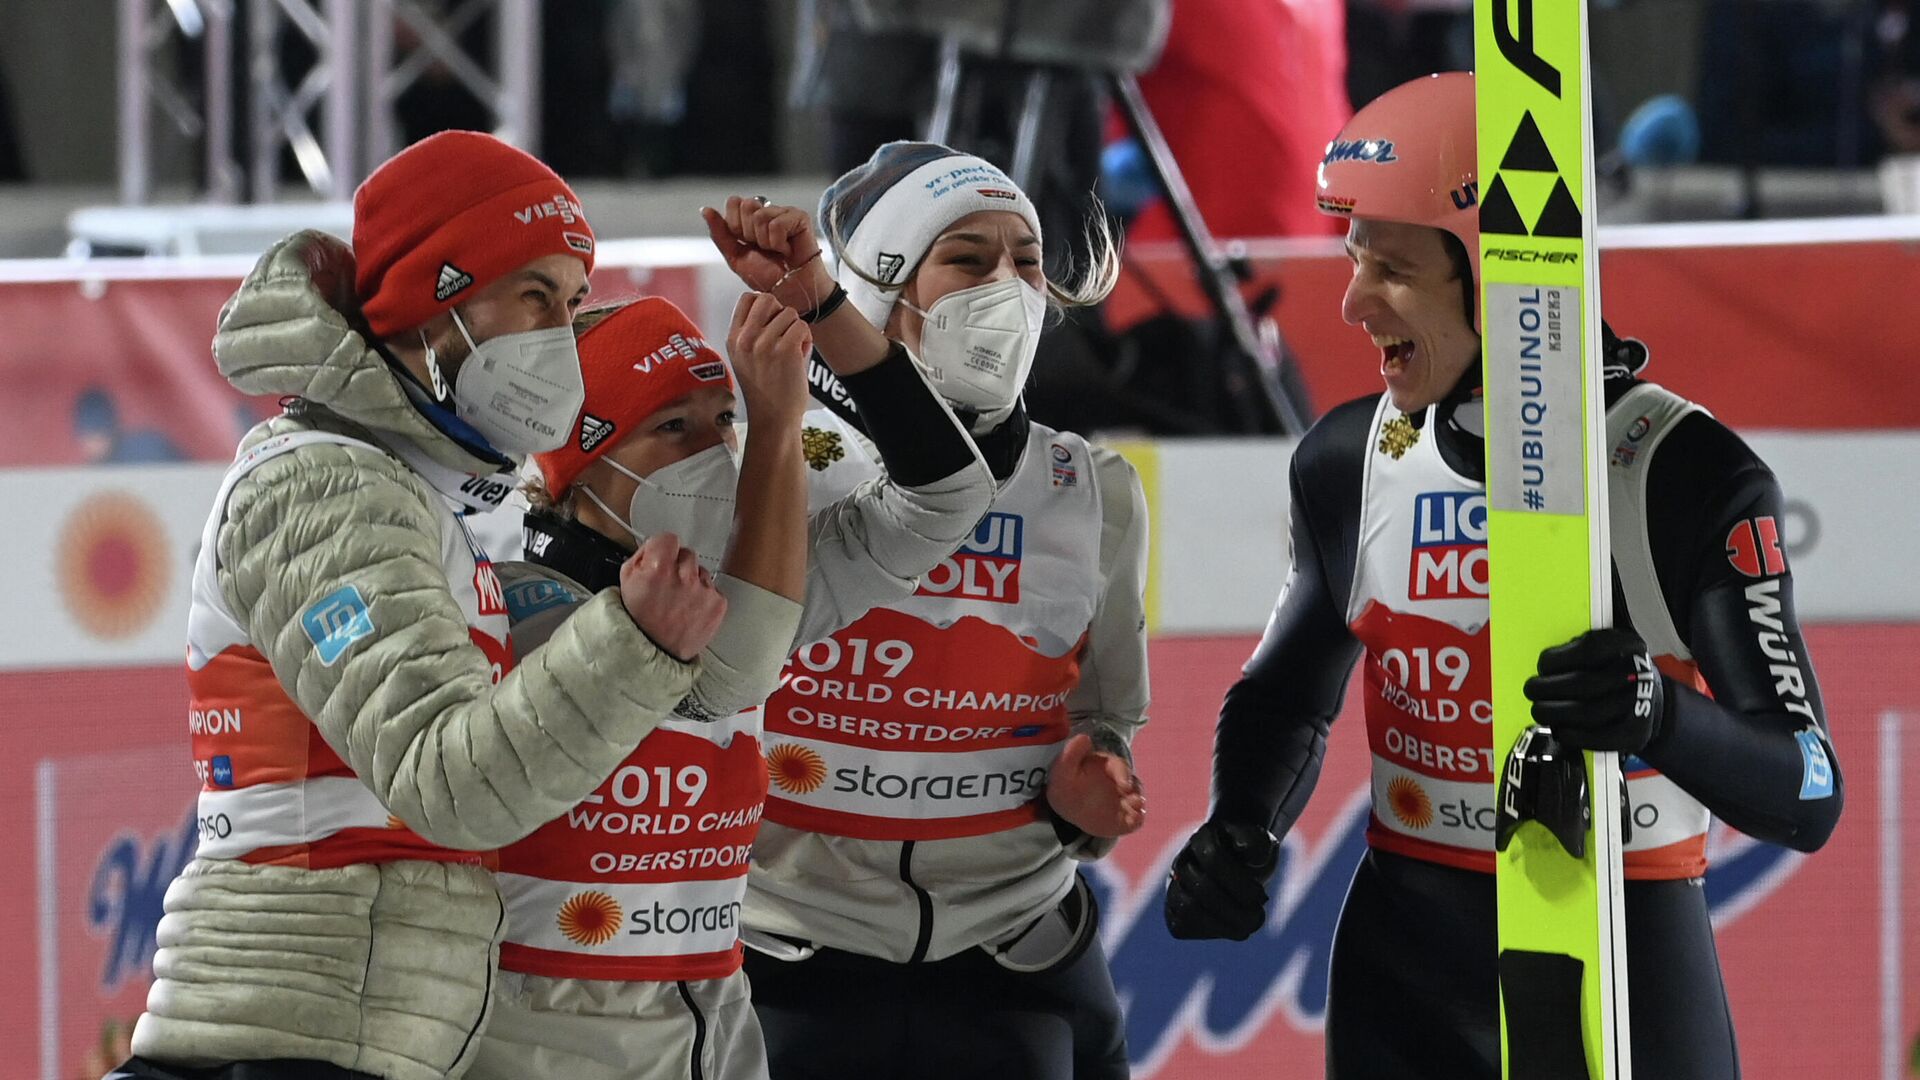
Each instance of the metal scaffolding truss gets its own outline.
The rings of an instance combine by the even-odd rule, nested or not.
[[[251,149],[248,190],[252,202],[271,202],[279,191],[282,150],[291,152],[310,190],[337,199],[348,198],[357,182],[355,145],[359,137],[356,68],[358,53],[357,0],[248,0],[249,145]],[[296,82],[281,66],[283,33],[297,33],[313,51],[314,60]],[[325,101],[324,147],[307,118]]]
[[[156,108],[179,134],[201,143],[205,153],[204,179],[206,199],[215,203],[233,202],[239,190],[239,171],[232,157],[232,10],[230,0],[118,0],[117,64],[118,69],[117,110],[119,195],[124,204],[144,204],[152,195]],[[171,74],[173,58],[197,46],[204,78],[198,99]]]
[[[157,163],[156,121],[163,120],[204,151],[203,197],[211,203],[272,202],[280,189],[282,162],[290,155],[307,189],[328,199],[345,200],[370,168],[398,149],[401,135],[394,108],[402,95],[428,72],[444,72],[475,96],[491,116],[496,135],[532,151],[539,142],[539,9],[537,0],[119,0],[119,168],[121,202],[138,206],[151,200]],[[197,49],[203,84],[195,94],[173,75],[177,59]],[[464,47],[462,37],[486,19],[490,19],[491,57],[476,56]],[[235,59],[244,61],[245,140],[236,140]],[[235,32],[244,23],[244,53],[235,55]]]
[[[367,39],[370,68],[368,83],[369,120],[367,148],[370,161],[382,161],[400,149],[395,107],[401,95],[431,69],[441,68],[491,111],[497,136],[531,151],[539,144],[539,87],[540,23],[536,0],[466,0],[460,3],[436,3],[432,0],[372,0]],[[461,36],[488,14],[493,16],[494,63],[492,72],[462,46]],[[396,32],[404,32],[417,42],[411,52],[396,61]]]

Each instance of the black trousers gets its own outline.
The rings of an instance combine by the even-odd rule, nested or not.
[[[333,1065],[325,1062],[299,1059],[282,1059],[247,1061],[203,1068],[194,1068],[156,1063],[136,1056],[109,1073],[103,1080],[381,1080],[374,1075]]]
[[[827,949],[804,961],[782,962],[748,948],[745,957],[756,1011],[765,1034],[772,1080],[1104,1080],[1124,1080],[1128,1075],[1123,1022],[1104,954],[1095,941],[1077,961],[1058,971],[1030,975],[1008,971],[977,948],[934,963],[902,964]]]
[[[1500,1071],[1494,877],[1370,849],[1358,868],[1340,917],[1332,957],[1326,1037],[1328,1080],[1432,1078],[1436,1080],[1498,1080]],[[1703,888],[1697,880],[1629,881],[1624,889],[1628,956],[1628,987],[1634,1075],[1665,1080],[1737,1080],[1741,1072]]]

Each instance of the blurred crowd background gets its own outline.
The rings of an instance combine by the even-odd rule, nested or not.
[[[0,258],[247,254],[297,226],[345,229],[352,184],[397,147],[447,127],[494,130],[538,153],[581,190],[604,237],[699,236],[696,205],[738,191],[809,205],[825,183],[889,139],[932,137],[999,162],[1036,198],[1049,237],[1074,237],[1088,213],[1107,213],[1128,242],[1126,276],[1114,302],[1049,334],[1031,397],[1036,414],[1060,426],[1151,434],[1294,433],[1346,389],[1303,374],[1282,268],[1291,253],[1325,250],[1341,223],[1313,210],[1314,171],[1326,142],[1357,106],[1412,76],[1473,66],[1470,0],[375,0],[10,0],[0,40]],[[1602,224],[1861,215],[1920,211],[1920,0],[1592,0],[1593,100]],[[1073,244],[1048,244],[1049,271],[1070,274]],[[1168,178],[1191,192],[1191,212],[1166,194]],[[1332,314],[1318,295],[1312,333]]]
[[[1106,9],[1166,9],[1170,4],[1029,0],[1020,13],[1004,0],[962,5],[910,0],[548,0],[537,4],[540,154],[568,177],[636,180],[704,176],[830,175],[863,158],[878,140],[923,132],[938,95],[940,8],[977,8],[984,22],[1007,19],[1008,39],[979,48],[959,97],[978,112],[1018,104],[1019,72],[1038,57],[1058,72],[1056,151],[1081,178],[1103,177],[1111,203],[1129,209],[1127,155],[1097,75],[1103,66],[1143,67],[1143,86],[1219,235],[1269,235],[1322,230],[1314,216],[1277,200],[1261,147],[1178,136],[1218,110],[1281,133],[1296,169],[1310,164],[1329,118],[1418,73],[1472,67],[1469,0],[1179,0],[1164,40],[1125,42],[1129,18],[1107,18]],[[1632,189],[1634,169],[1830,170],[1865,175],[1887,156],[1920,152],[1920,0],[1594,0],[1595,129],[1617,197]],[[0,184],[109,185],[115,177],[116,23],[107,0],[8,0],[8,33],[0,36]],[[454,68],[436,59],[397,100],[402,142],[448,127],[492,127],[490,114]],[[367,6],[364,18],[391,18],[400,55],[421,45],[419,32],[394,7],[431,11],[472,57],[496,52],[494,20],[460,16],[473,2],[406,0]],[[242,75],[257,58],[251,23],[282,8],[326,9],[325,1],[158,0],[149,6],[191,24],[200,5],[232,9],[231,58]],[[162,134],[160,185],[205,182],[189,131]],[[158,65],[183,88],[181,105],[193,108],[206,47],[189,32]],[[315,50],[289,26],[269,31],[290,86],[315,60]],[[1875,200],[1875,183],[1822,183],[1830,211],[1859,210]],[[1689,217],[1777,213],[1736,185],[1721,205],[1689,206]],[[988,152],[1007,152],[1012,132],[985,121],[971,133]],[[1085,54],[1030,45],[1052,31],[1077,35]],[[247,116],[249,80],[232,80],[236,116]],[[1789,197],[1796,212],[1822,209],[1819,198]],[[1213,183],[1216,171],[1239,173],[1238,183]],[[236,158],[249,155],[241,129]]]

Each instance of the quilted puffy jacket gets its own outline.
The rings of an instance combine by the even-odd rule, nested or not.
[[[417,472],[383,449],[405,440],[438,465],[462,474],[496,470],[441,433],[411,404],[397,376],[350,324],[352,257],[336,239],[302,232],[268,250],[221,313],[213,354],[224,377],[245,393],[298,396],[306,404],[249,432],[242,449],[288,431],[324,430],[372,444],[310,443],[265,460],[236,483],[217,531],[217,589],[296,705],[387,810],[424,839],[447,848],[488,851],[518,839],[588,795],[689,691],[700,669],[655,649],[609,589],[581,606],[547,643],[494,685],[489,660],[472,642],[442,566],[439,537],[450,504]],[[476,864],[409,860],[320,870],[196,858],[167,891],[148,1006],[132,1037],[136,1055],[193,1067],[243,1059],[312,1058],[394,1080],[439,1080],[466,1072],[487,1013],[504,913],[491,873]],[[329,667],[298,624],[303,609],[351,583],[374,612],[374,630]]]

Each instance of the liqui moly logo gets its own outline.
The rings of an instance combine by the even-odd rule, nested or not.
[[[1015,514],[990,512],[980,522],[972,535],[955,553],[924,576],[916,595],[937,596],[997,603],[1016,603],[1020,600],[1019,574],[1023,545],[1023,517]]]
[[[1416,498],[1409,566],[1408,596],[1414,600],[1430,600],[1486,597],[1489,593],[1486,544],[1487,504],[1484,494],[1461,492],[1420,493]]]

